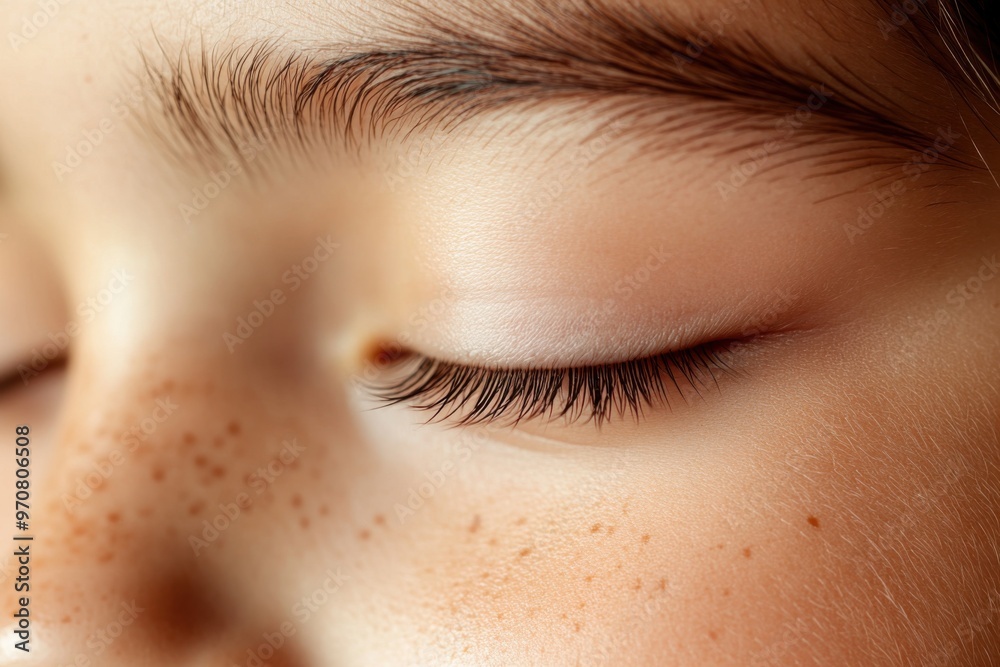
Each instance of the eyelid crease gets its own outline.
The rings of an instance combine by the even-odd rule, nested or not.
[[[2,396],[8,392],[14,390],[21,379],[20,373],[16,370],[11,370],[9,371],[4,371],[2,375],[0,375],[0,396]]]
[[[28,377],[34,378],[49,371],[64,369],[68,363],[67,357],[63,354],[51,359],[42,370],[35,370],[30,363],[23,361],[12,368],[5,368],[0,371],[0,398],[17,389],[20,383],[25,388],[29,386]]]
[[[670,407],[669,395],[674,392],[686,401],[686,392],[719,387],[717,373],[738,373],[726,360],[727,341],[718,341],[695,347],[617,363],[569,368],[520,368],[480,367],[443,361],[414,353],[398,362],[412,365],[399,380],[384,384],[370,383],[367,390],[384,405],[406,404],[417,410],[431,412],[428,422],[449,422],[459,426],[494,423],[513,426],[523,421],[538,419],[592,422],[598,427],[616,415],[640,420],[646,408],[661,404]]]

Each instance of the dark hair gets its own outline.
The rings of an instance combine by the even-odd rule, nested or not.
[[[970,92],[976,98],[984,102],[996,113],[1000,113],[997,97],[1000,92],[1000,76],[995,57],[997,47],[1000,43],[1000,24],[995,0],[877,0],[887,13],[888,25],[900,28],[947,78],[966,95]]]

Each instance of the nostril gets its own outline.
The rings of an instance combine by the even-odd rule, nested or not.
[[[247,617],[240,606],[227,597],[221,588],[213,585],[206,572],[193,565],[183,568],[176,568],[160,577],[157,584],[142,596],[144,623],[137,639],[145,650],[174,659],[173,664],[216,666],[224,664],[228,665],[270,667],[305,667],[316,663],[308,659],[299,644],[296,629],[290,618],[272,620],[266,623]],[[259,631],[248,631],[247,627],[256,627]]]
[[[236,605],[227,602],[225,598],[195,566],[184,569],[177,569],[164,574],[145,593],[137,597],[142,600],[147,622],[143,624],[149,645],[158,646],[163,650],[169,647],[195,647],[226,633],[227,626],[232,628],[238,615]]]

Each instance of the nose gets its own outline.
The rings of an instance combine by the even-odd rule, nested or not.
[[[89,391],[71,391],[69,414],[51,469],[35,495],[39,511],[26,534],[34,539],[18,541],[29,567],[30,646],[51,665],[242,664],[242,655],[263,629],[280,624],[265,604],[247,606],[245,588],[254,568],[251,535],[271,532],[284,520],[271,494],[254,495],[255,488],[272,486],[301,487],[303,440],[260,419],[248,420],[243,407],[259,408],[256,398],[218,380],[220,374],[202,365],[198,372],[167,372],[152,362],[112,381],[87,382]],[[305,665],[292,639],[268,664]],[[17,577],[17,558],[8,564],[8,579]]]
[[[301,408],[304,394],[316,398],[315,385],[290,340],[297,337],[295,304],[286,303],[238,346],[229,348],[223,335],[238,319],[239,307],[218,316],[191,306],[157,311],[155,323],[131,321],[138,304],[153,296],[138,290],[112,305],[75,342],[56,442],[31,445],[52,448],[47,469],[32,477],[31,522],[20,541],[29,572],[23,592],[13,589],[23,563],[8,557],[4,595],[7,609],[26,608],[25,649],[10,648],[21,619],[9,617],[2,663],[84,667],[92,665],[311,665],[299,632],[268,644],[266,661],[261,658],[261,637],[286,623],[291,606],[268,567],[301,549],[285,537],[288,523],[309,522],[300,498],[315,484],[330,447],[318,434],[328,432],[326,420],[339,418],[336,394],[321,395],[329,410],[312,422]],[[337,507],[324,507],[326,526],[336,533]]]

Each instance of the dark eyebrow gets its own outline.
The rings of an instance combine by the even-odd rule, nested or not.
[[[698,47],[699,21],[682,21],[635,5],[609,6],[598,0],[586,0],[559,8],[532,1],[502,14],[486,9],[464,9],[457,19],[428,8],[408,9],[405,18],[394,17],[380,41],[314,47],[289,53],[276,42],[197,51],[185,48],[180,56],[144,57],[144,72],[153,85],[155,103],[143,116],[144,122],[183,165],[195,160],[210,165],[245,154],[247,146],[281,144],[284,149],[310,149],[318,140],[356,146],[384,135],[451,128],[482,113],[507,107],[532,108],[563,103],[565,118],[584,109],[626,120],[630,133],[670,149],[735,144],[734,131],[775,131],[778,122],[810,104],[808,118],[788,138],[789,146],[830,142],[831,154],[868,151],[865,161],[873,162],[872,147],[896,152],[920,150],[933,143],[933,137],[903,120],[907,114],[837,62],[825,65],[815,57],[812,76],[782,57],[735,21],[706,47]]]

